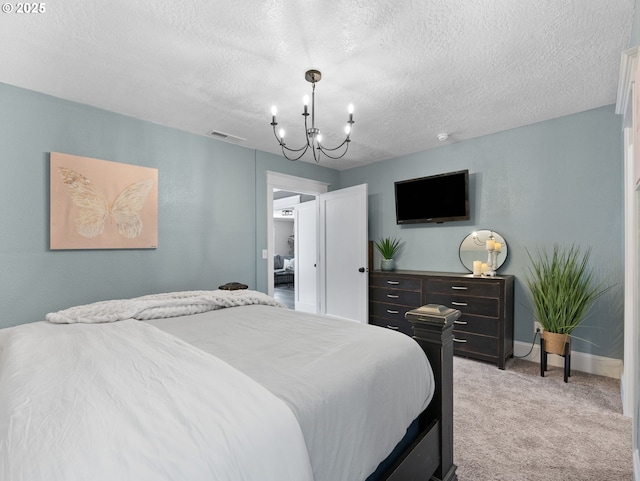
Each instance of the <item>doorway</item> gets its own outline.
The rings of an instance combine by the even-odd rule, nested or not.
[[[313,209],[312,221],[317,227],[317,249],[312,253],[314,286],[308,288],[313,299],[306,310],[346,320],[364,323],[368,323],[368,297],[367,198],[367,185],[363,184],[329,192],[327,184],[277,173],[267,172],[267,235],[268,245],[267,252],[268,294],[274,296],[274,274],[273,205],[273,189],[281,189],[291,192],[304,192],[317,197],[316,205]],[[296,301],[302,297],[305,287],[299,282],[295,282]],[[296,261],[296,276],[299,276],[299,263]],[[301,310],[298,301],[295,308]],[[301,236],[299,230],[295,236]],[[299,246],[304,243],[296,242]]]
[[[276,287],[274,272],[274,257],[276,253],[276,248],[274,232],[274,192],[280,191],[302,196],[306,198],[313,198],[328,191],[327,183],[296,177],[284,174],[267,171],[267,257],[268,295],[276,297],[275,287]],[[295,298],[305,297],[307,303],[312,303],[311,309],[301,309],[317,312],[317,287],[314,285],[309,288],[313,292],[299,292],[302,286],[300,273],[295,271],[300,269],[299,262],[295,262],[296,251],[300,246],[300,240],[296,241],[301,235],[294,233],[294,265],[293,288],[287,292],[280,290],[277,296],[294,296],[293,305],[295,309]],[[317,259],[317,253],[313,253],[313,257]],[[295,281],[296,274],[298,274],[298,282]],[[284,304],[289,305],[290,301]]]

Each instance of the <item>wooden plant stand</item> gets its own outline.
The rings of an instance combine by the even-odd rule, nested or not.
[[[565,343],[564,341],[564,352],[561,354],[557,353],[563,357],[564,357],[564,382],[567,383],[568,379],[571,375],[571,343],[569,337]],[[543,378],[547,369],[547,355],[549,354],[545,349],[545,340],[542,335],[540,339],[541,356],[540,369],[541,375]]]

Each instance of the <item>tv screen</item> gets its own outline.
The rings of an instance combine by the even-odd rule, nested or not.
[[[443,222],[469,220],[470,216],[468,194],[468,169],[425,177],[395,182],[396,219],[398,224],[433,223],[439,223]]]

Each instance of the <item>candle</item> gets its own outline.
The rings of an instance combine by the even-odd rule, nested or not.
[[[482,263],[481,266],[481,271],[483,274],[487,272],[488,270],[488,264],[486,263]]]
[[[495,242],[494,245],[494,249],[496,252],[500,252],[502,247],[501,243],[497,242]]]
[[[489,250],[493,250],[495,245],[494,240],[490,239],[486,241],[486,249]]]
[[[475,260],[477,261],[473,261],[473,274],[474,276],[478,276],[481,275],[482,271],[482,262],[479,260]]]

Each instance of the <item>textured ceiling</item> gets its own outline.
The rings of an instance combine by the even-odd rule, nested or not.
[[[316,125],[322,129],[326,145],[339,141],[347,118],[346,105],[355,104],[355,122],[349,154],[339,161],[321,160],[323,166],[345,169],[614,103],[621,53],[629,44],[634,0],[406,0],[244,0],[230,3],[217,0],[59,0],[45,3],[45,13],[0,13],[0,81],[202,135],[215,130],[245,139],[237,144],[279,154],[270,123],[270,106],[278,104],[278,121],[287,131],[288,144],[302,144],[302,97],[311,91],[303,73],[310,68],[322,70],[323,78],[316,86]],[[442,131],[451,135],[444,143],[436,138]]]

